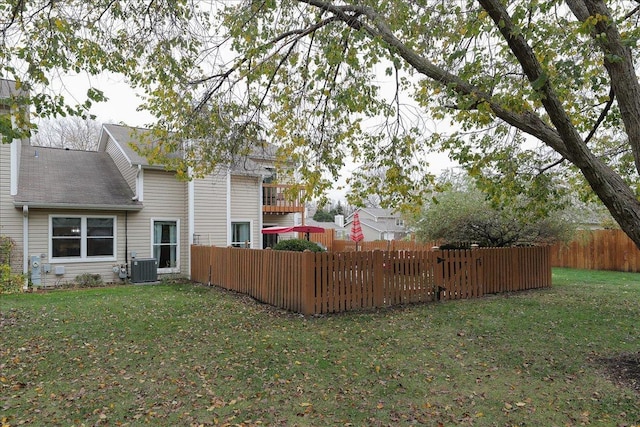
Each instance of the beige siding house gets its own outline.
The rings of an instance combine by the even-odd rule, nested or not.
[[[13,205],[13,197],[16,195],[18,186],[18,168],[22,147],[28,144],[28,140],[15,140],[9,144],[0,142],[0,235],[8,237],[17,245],[18,249],[14,253],[10,261],[14,271],[19,272],[26,268],[27,259],[23,259],[23,255],[19,248],[22,247],[25,236],[23,232],[23,216],[22,211],[15,209]],[[0,101],[9,98],[17,93],[14,88],[14,83],[4,80],[0,80]],[[0,102],[0,115],[9,115],[11,112],[11,108],[9,103]]]
[[[149,163],[132,148],[145,130],[110,124],[103,126],[97,152],[80,151],[30,146],[28,142],[16,140],[11,144],[0,144],[0,235],[8,236],[16,242],[17,259],[12,260],[12,268],[28,276],[34,286],[52,286],[76,280],[82,274],[100,275],[105,282],[118,282],[126,279],[146,281],[149,276],[137,277],[134,270],[140,265],[154,268],[151,275],[176,274],[188,277],[190,270],[190,246],[194,244],[262,248],[273,243],[271,235],[266,240],[261,232],[264,225],[292,225],[304,210],[300,202],[284,203],[279,196],[285,189],[266,183],[271,173],[263,153],[253,161],[244,159],[241,166],[229,165],[206,177],[190,181],[177,180],[175,173]]]

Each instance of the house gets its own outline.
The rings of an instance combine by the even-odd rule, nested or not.
[[[358,208],[346,218],[343,230],[348,239],[353,221],[354,214],[358,212],[360,222],[365,241],[386,240],[397,240],[402,239],[408,235],[409,231],[402,216],[391,209],[375,208]]]
[[[13,239],[21,262],[14,263],[13,269],[29,275],[33,284],[47,286],[72,281],[80,274],[99,274],[105,282],[119,281],[131,276],[134,266],[153,260],[153,273],[190,275],[190,244],[260,248],[273,243],[264,239],[260,229],[267,226],[290,226],[303,215],[304,208],[300,200],[291,201],[283,196],[287,186],[271,183],[273,155],[266,150],[258,150],[236,165],[225,165],[206,177],[189,181],[178,180],[175,172],[150,163],[132,148],[147,130],[109,124],[103,126],[97,151],[93,152],[31,146],[28,139],[15,140],[10,144],[0,144],[0,233]],[[0,98],[12,95],[5,81]]]

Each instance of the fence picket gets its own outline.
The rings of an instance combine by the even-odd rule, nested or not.
[[[249,295],[258,300],[288,310],[309,314],[331,313],[356,309],[449,299],[475,298],[490,293],[506,292],[551,286],[550,248],[485,248],[470,250],[402,251],[387,251],[327,252],[318,254],[265,250],[192,246],[191,279],[197,282],[211,284]]]
[[[561,267],[600,270],[608,270],[632,272],[640,272],[640,251],[629,237],[621,230],[593,230],[580,232],[576,239],[568,244],[558,244],[551,247],[551,266],[556,267]]]

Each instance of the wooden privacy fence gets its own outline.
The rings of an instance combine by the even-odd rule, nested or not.
[[[551,271],[548,247],[512,248],[484,248],[471,250],[330,252],[318,253],[192,246],[191,279],[197,282],[213,285],[245,294],[271,305],[306,315],[348,311],[356,309],[391,306],[400,304],[479,297],[486,294],[524,290],[551,286]]]
[[[607,270],[633,272],[640,272],[640,251],[629,237],[621,230],[598,230],[584,231],[578,234],[577,238],[569,244],[558,244],[553,246],[551,252],[551,262],[553,267],[563,267],[596,270]]]

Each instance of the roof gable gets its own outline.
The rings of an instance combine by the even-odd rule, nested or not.
[[[104,151],[109,138],[119,147],[132,166],[149,166],[148,160],[144,157],[139,155],[137,151],[132,147],[138,145],[141,138],[150,132],[148,129],[131,127],[122,125],[110,124],[104,124],[99,144],[98,151]]]

